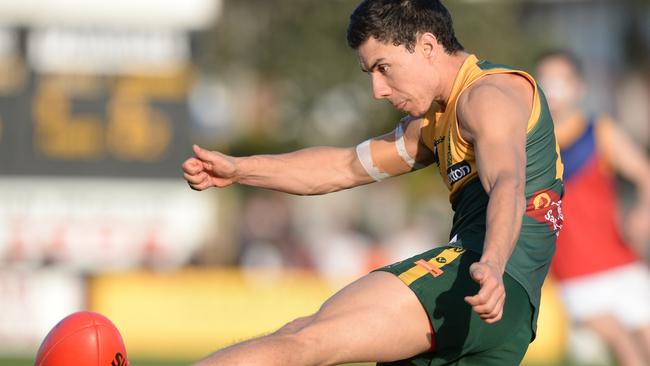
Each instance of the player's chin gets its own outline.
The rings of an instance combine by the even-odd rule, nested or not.
[[[408,109],[403,110],[403,112],[414,118],[421,118],[425,116],[428,109],[406,108]]]
[[[407,114],[411,117],[416,119],[423,118],[425,115],[425,113],[412,113],[408,112],[405,114]]]

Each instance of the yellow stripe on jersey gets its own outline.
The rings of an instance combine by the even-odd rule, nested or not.
[[[439,269],[452,262],[460,256],[466,250],[462,248],[447,248],[435,257],[425,262],[437,269]],[[428,269],[424,265],[418,264],[418,260],[413,267],[399,275],[399,277],[407,286],[412,284],[413,282],[430,273],[436,277],[439,275]]]
[[[559,159],[556,159],[556,179],[563,180],[563,176],[564,168],[561,158],[557,158]],[[557,156],[560,157],[560,147],[558,143],[556,141],[556,150]]]

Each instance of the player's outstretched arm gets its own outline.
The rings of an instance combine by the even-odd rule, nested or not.
[[[300,195],[312,195],[328,193],[354,187],[408,172],[429,164],[431,158],[419,140],[420,134],[419,121],[404,120],[390,133],[364,142],[353,148],[315,147],[284,154],[270,155],[257,155],[246,157],[233,157],[214,151],[205,150],[198,146],[193,146],[194,156],[185,161],[182,166],[185,178],[194,190],[203,190],[213,187],[223,188],[235,183],[264,188]]]
[[[322,194],[373,182],[371,178],[365,173],[358,159],[354,148],[313,147],[285,154],[271,155],[256,155],[245,157],[232,157],[216,151],[208,151],[194,144],[193,148],[194,156],[185,161],[182,166],[185,178],[194,190],[203,190],[213,187],[223,188],[235,183],[276,190],[289,193],[303,195]]]
[[[487,209],[486,233],[483,254],[479,262],[473,264],[470,268],[471,277],[481,285],[478,294],[466,297],[466,301],[486,323],[493,323],[501,319],[506,296],[503,281],[503,272],[518,239],[525,208],[525,172],[526,160],[525,147],[527,123],[532,109],[532,85],[524,79],[514,75],[496,75],[488,78],[468,91],[461,101],[461,107],[458,111],[463,135],[475,148],[479,177],[484,188],[490,197]]]
[[[641,253],[645,253],[646,240],[650,237],[650,161],[641,147],[636,144],[614,121],[606,119],[597,125],[598,141],[609,164],[614,170],[634,185],[636,192],[635,204],[631,209],[625,221],[624,231],[628,240]]]

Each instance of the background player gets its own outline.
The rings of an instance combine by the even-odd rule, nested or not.
[[[518,364],[533,336],[541,286],[554,250],[556,233],[562,225],[559,201],[562,192],[561,167],[547,107],[529,74],[481,61],[465,52],[455,37],[448,12],[438,0],[364,1],[352,14],[348,31],[348,44],[357,51],[362,69],[370,75],[375,98],[386,100],[410,116],[402,120],[394,131],[351,148],[316,147],[279,155],[262,155],[237,158],[194,147],[195,156],[183,164],[186,179],[194,189],[200,190],[238,183],[297,194],[321,194],[354,187],[401,174],[435,163],[448,187],[455,214],[449,246],[434,249],[364,276],[329,299],[316,314],[294,321],[270,335],[231,346],[212,355],[200,365],[318,365],[369,360],[390,362],[408,359],[411,364],[432,365],[449,363],[493,365]]]
[[[547,95],[565,168],[566,197],[562,200],[567,225],[559,237],[557,251],[553,261],[552,270],[559,282],[568,313],[573,320],[584,324],[601,336],[613,352],[620,365],[647,365],[650,361],[650,276],[647,266],[633,250],[625,244],[618,226],[614,174],[619,173],[636,185],[638,196],[637,205],[626,220],[637,233],[647,235],[650,228],[650,164],[640,149],[606,116],[584,112],[579,105],[586,92],[580,62],[570,53],[563,51],[553,51],[541,57],[537,67],[537,77]]]

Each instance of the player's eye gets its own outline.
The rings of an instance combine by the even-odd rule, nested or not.
[[[389,66],[384,64],[381,64],[377,66],[377,70],[382,74],[386,74],[388,72],[389,68]]]

